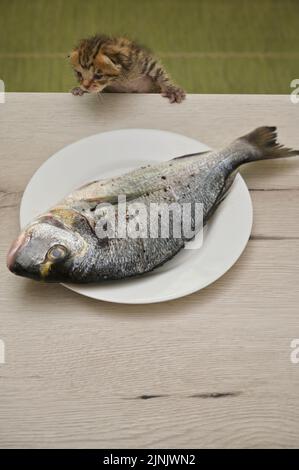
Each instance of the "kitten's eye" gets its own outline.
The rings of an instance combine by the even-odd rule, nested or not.
[[[77,74],[78,79],[82,79],[82,75],[80,71],[76,70],[75,69],[76,76]]]
[[[95,73],[93,78],[95,79],[99,79],[103,78],[103,74],[99,72]]]
[[[67,249],[64,246],[60,245],[54,245],[54,246],[50,248],[47,254],[47,258],[52,261],[56,261],[57,262],[62,260],[66,257],[67,253]]]

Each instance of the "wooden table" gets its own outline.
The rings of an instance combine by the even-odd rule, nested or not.
[[[109,304],[82,297],[58,285],[43,285],[11,275],[4,266],[8,245],[18,232],[19,205],[23,190],[35,170],[52,154],[67,144],[88,135],[112,129],[136,127],[165,129],[198,138],[215,149],[259,125],[278,125],[280,142],[299,148],[299,105],[292,104],[288,96],[264,96],[192,95],[182,105],[171,105],[157,95],[104,95],[102,102],[91,96],[76,98],[68,94],[7,94],[5,104],[0,104],[0,257],[0,338],[5,342],[6,364],[0,364],[0,447],[94,447],[98,448],[163,447],[299,447],[299,365],[290,362],[291,341],[299,336],[299,158],[255,164],[241,170],[250,188],[254,207],[254,224],[252,236],[243,255],[228,273],[208,288],[180,300],[146,306]]]

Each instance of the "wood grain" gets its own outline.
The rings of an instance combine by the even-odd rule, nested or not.
[[[226,275],[204,290],[176,301],[145,306],[111,304],[84,298],[59,286],[39,284],[13,276],[5,269],[5,256],[9,243],[18,231],[18,212],[21,195],[32,173],[53,153],[68,143],[96,132],[127,127],[152,127],[170,130],[195,137],[215,148],[261,124],[277,124],[282,142],[299,148],[298,121],[299,105],[293,105],[286,96],[190,96],[182,106],[172,106],[157,96],[105,96],[103,103],[85,96],[82,100],[60,94],[8,94],[6,104],[0,106],[0,216],[0,337],[6,343],[6,364],[0,364],[0,447],[93,447],[97,448],[164,447],[202,448],[229,447],[299,447],[299,408],[298,404],[299,366],[290,362],[290,341],[299,336],[298,304],[299,300],[299,224],[298,220],[299,166],[297,157],[288,162],[270,162],[248,166],[243,173],[251,189],[254,208],[254,225],[251,239],[242,257]]]

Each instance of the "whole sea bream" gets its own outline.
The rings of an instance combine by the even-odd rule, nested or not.
[[[196,225],[194,209],[196,203],[202,203],[204,224],[208,221],[227,193],[234,180],[236,171],[240,165],[258,160],[287,157],[298,155],[299,151],[289,149],[276,143],[276,127],[261,127],[238,139],[222,150],[182,156],[153,166],[142,167],[119,177],[90,183],[78,189],[45,214],[39,216],[27,226],[10,248],[7,258],[8,268],[15,274],[42,281],[83,283],[96,282],[108,279],[120,279],[143,274],[152,270],[173,257],[182,249],[189,238],[183,234],[179,236],[171,229],[167,237],[160,236],[161,229],[156,237],[142,236],[135,238],[120,235],[117,231],[115,237],[99,236],[97,229],[99,222],[104,229],[112,224],[110,212],[105,211],[103,203],[110,204],[115,208],[116,218],[120,217],[119,195],[125,195],[128,208],[133,204],[142,203],[148,212],[153,203],[170,205],[174,203],[180,206],[190,203],[191,207],[191,224],[195,234],[203,224]],[[125,214],[126,221],[130,218]]]

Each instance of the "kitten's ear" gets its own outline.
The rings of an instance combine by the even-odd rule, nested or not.
[[[120,74],[121,68],[122,68],[120,64],[114,63],[108,55],[101,53],[99,53],[95,59],[95,65],[106,73],[110,75],[114,75],[116,76]]]
[[[126,44],[124,45],[112,44],[104,47],[103,52],[113,63],[119,65],[121,69],[122,68],[128,70],[130,65],[130,46],[129,48]]]
[[[76,66],[79,64],[79,53],[77,49],[76,49],[72,51],[68,56],[72,65],[75,67]]]

